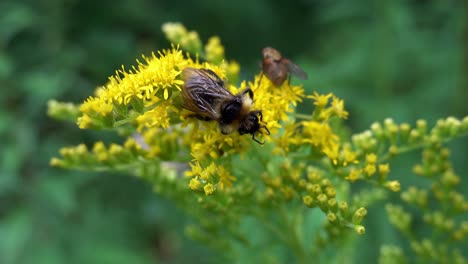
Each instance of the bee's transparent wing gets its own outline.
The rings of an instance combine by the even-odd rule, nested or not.
[[[287,67],[290,74],[293,75],[298,78],[303,80],[307,80],[308,78],[308,77],[307,73],[298,66],[287,59],[284,59]]]
[[[208,119],[216,120],[220,118],[220,111],[219,107],[221,102],[235,99],[234,95],[224,88],[224,83],[213,71],[206,69],[185,68],[182,73],[182,77],[185,82],[182,91],[182,95],[184,99],[184,108],[188,109],[196,114]]]

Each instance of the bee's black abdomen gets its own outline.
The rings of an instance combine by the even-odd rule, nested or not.
[[[241,103],[237,101],[231,101],[224,103],[221,107],[221,111],[220,124],[231,124],[234,120],[238,118],[242,107]]]

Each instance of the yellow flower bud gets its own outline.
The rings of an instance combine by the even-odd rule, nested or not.
[[[366,156],[366,162],[370,164],[375,164],[377,162],[377,158],[378,159],[376,154],[372,153],[368,154]]]
[[[379,175],[381,179],[385,179],[389,173],[390,171],[390,167],[388,163],[386,164],[379,164],[378,168],[379,170]]]
[[[391,190],[391,191],[396,192],[400,191],[401,186],[399,182],[399,181],[394,180],[396,181],[389,181],[385,183],[385,187],[386,187]]]
[[[216,189],[214,185],[210,183],[209,183],[205,185],[203,189],[204,189],[205,195],[208,195],[206,196],[213,194]]]
[[[193,190],[199,190],[201,187],[201,182],[200,182],[198,177],[194,177],[196,178],[192,178],[189,183],[189,188]]]
[[[332,223],[336,221],[337,219],[336,215],[332,212],[329,212],[327,215],[327,217],[328,221]]]
[[[361,225],[356,225],[354,228],[355,232],[360,235],[366,234],[365,233],[365,227]]]
[[[53,157],[50,161],[50,166],[57,167],[59,167],[63,165],[63,161],[57,158]]]
[[[303,197],[303,202],[306,206],[311,207],[312,207],[314,199],[309,195],[307,195]]]

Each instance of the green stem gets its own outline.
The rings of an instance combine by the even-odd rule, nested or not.
[[[293,115],[297,118],[308,120],[313,120],[313,117],[310,115],[298,113],[296,113]]]
[[[116,128],[120,126],[124,125],[133,121],[138,115],[139,114],[131,114],[130,116],[124,119],[116,121],[115,123],[114,121],[113,128]]]
[[[427,141],[420,142],[422,143],[404,147],[398,147],[398,154],[402,154],[425,147],[431,144],[431,143]],[[461,133],[455,136],[447,137],[440,140],[440,143],[446,143],[450,141],[460,137],[467,136],[468,134],[468,130],[467,132]],[[385,161],[391,158],[393,156],[389,153],[386,153],[385,156],[382,157],[381,161]]]
[[[284,206],[281,206],[279,211],[280,215],[280,219],[281,219],[285,227],[285,231],[286,230],[290,231],[286,233],[288,233],[290,238],[288,241],[289,241],[289,246],[291,249],[295,254],[298,259],[299,263],[303,263],[304,264],[308,263],[307,259],[307,255],[305,250],[301,241],[300,234],[302,228],[297,228],[299,227],[295,225],[297,224],[303,224],[301,223],[297,223],[293,221],[290,221],[288,217],[289,212],[288,211]]]
[[[83,165],[77,166],[76,166],[72,164],[69,166],[65,166],[68,168],[77,170],[82,171],[86,171],[101,172],[105,171],[114,170],[120,171],[129,170],[139,166],[143,163],[148,163],[152,161],[141,159],[137,159],[127,164],[120,164],[116,165],[116,164],[106,166],[104,165],[98,165],[94,164],[92,165],[93,167]]]

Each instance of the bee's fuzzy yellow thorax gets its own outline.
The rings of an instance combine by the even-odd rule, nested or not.
[[[241,114],[244,115],[248,114],[251,110],[251,109],[253,102],[252,98],[246,95],[245,94],[242,98],[242,105]]]

